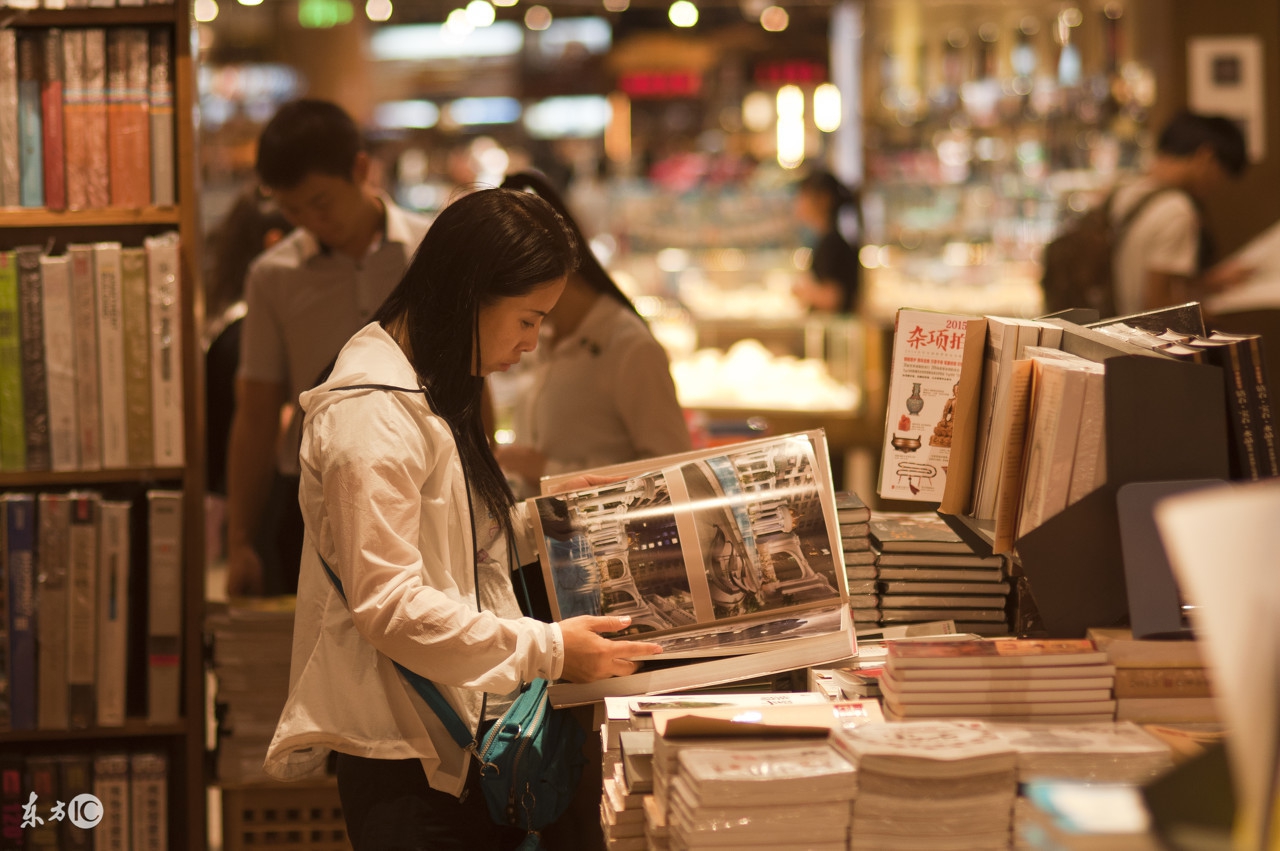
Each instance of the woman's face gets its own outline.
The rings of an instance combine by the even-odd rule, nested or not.
[[[479,376],[485,376],[497,371],[505,371],[519,361],[522,354],[536,348],[541,323],[557,302],[566,285],[566,278],[558,278],[538,285],[525,295],[499,299],[480,308],[478,320],[479,328]]]

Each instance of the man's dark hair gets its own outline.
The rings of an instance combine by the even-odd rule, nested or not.
[[[1207,144],[1215,158],[1225,171],[1232,176],[1240,176],[1247,163],[1245,139],[1238,125],[1226,117],[1214,115],[1205,115],[1184,111],[1175,116],[1166,126],[1158,139],[1157,148],[1160,153],[1178,157],[1190,157]]]
[[[360,133],[352,118],[340,107],[332,102],[315,99],[299,99],[282,105],[260,134],[255,170],[262,184],[270,189],[285,190],[294,188],[312,173],[350,179],[362,144]]]

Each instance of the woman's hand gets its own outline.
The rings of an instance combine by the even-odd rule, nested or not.
[[[609,677],[633,674],[640,664],[630,659],[660,653],[661,646],[647,642],[611,640],[603,637],[599,633],[618,632],[631,624],[631,617],[603,616],[578,616],[560,622],[564,646],[563,678],[572,682],[586,683]]]

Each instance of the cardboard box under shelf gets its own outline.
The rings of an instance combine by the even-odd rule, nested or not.
[[[329,778],[289,783],[230,784],[222,787],[223,851],[254,851],[261,848],[270,851],[351,851],[335,779]]]

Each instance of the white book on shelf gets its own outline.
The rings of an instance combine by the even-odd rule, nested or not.
[[[20,177],[18,152],[19,143],[17,69],[17,49],[16,28],[0,27],[0,151],[5,153],[0,158],[0,206],[18,206],[20,202]],[[10,8],[22,8],[10,0]]]
[[[168,806],[167,802],[168,762],[165,754],[161,752],[142,752],[132,754],[130,758],[130,791],[132,839],[132,851],[165,851],[168,847]]]
[[[68,729],[68,638],[67,633],[68,611],[68,584],[70,516],[70,501],[66,495],[45,493],[38,496],[37,522],[38,526],[36,610],[37,658],[37,728],[44,730]]]
[[[67,631],[68,655],[68,704],[69,724],[72,729],[86,729],[95,725],[97,719],[96,702],[97,658],[96,647],[98,641],[97,618],[97,594],[99,529],[98,516],[99,495],[89,492],[70,493],[70,512]]]
[[[183,495],[180,491],[152,490],[147,492],[148,512],[148,561],[147,666],[148,722],[155,724],[177,723],[180,719],[182,607],[182,511]]]
[[[77,417],[73,302],[68,257],[44,255],[40,258],[43,295],[42,303],[51,462],[53,471],[69,471],[79,469],[79,431]]]
[[[128,463],[126,430],[127,426],[125,388],[124,333],[122,308],[121,245],[117,242],[101,242],[94,245],[94,257],[99,355],[100,394],[102,426],[102,467],[107,468],[125,468]]]
[[[129,790],[129,754],[113,752],[95,755],[93,767],[93,778],[94,794],[100,801],[102,818],[93,831],[94,848],[98,851],[131,851],[131,841]]]
[[[68,254],[74,330],[76,399],[79,463],[81,470],[96,470],[102,467],[101,438],[101,409],[95,272],[94,267],[94,246],[85,244],[72,244],[67,247]]]
[[[155,464],[160,467],[181,466],[184,462],[184,450],[182,332],[182,300],[179,255],[179,237],[176,231],[145,239],[148,262],[148,284],[150,296],[150,308],[153,430],[155,451]]]
[[[97,624],[98,635],[96,649],[97,679],[97,724],[101,727],[124,726],[126,714],[126,682],[129,606],[129,588],[131,545],[130,513],[131,503],[123,501],[103,500],[99,508],[100,534],[97,591]]]

